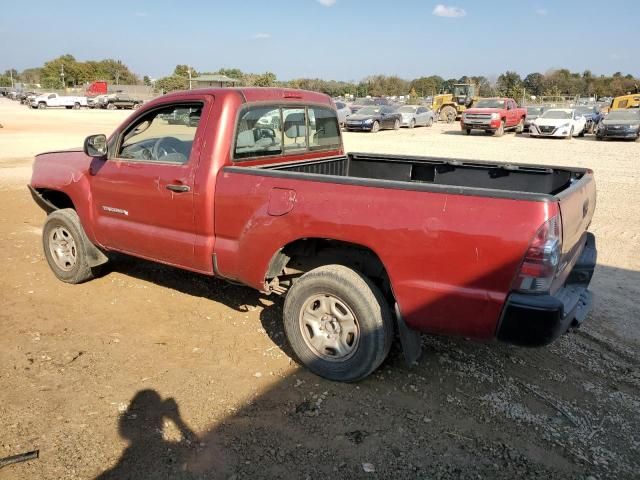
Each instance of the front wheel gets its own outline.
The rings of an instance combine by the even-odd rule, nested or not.
[[[430,118],[429,118],[427,122],[426,127],[432,127],[433,125],[433,121],[434,121],[432,117]]]
[[[393,129],[395,130],[399,130],[400,128],[400,120],[396,119],[394,123],[394,125]]]
[[[388,305],[379,289],[365,276],[347,267],[340,265],[327,265],[310,271],[297,280],[287,294],[284,307],[284,328],[291,347],[301,362],[314,373],[330,380],[348,382],[360,380],[372,373],[385,359],[390,349],[393,337],[393,322]]]
[[[114,104],[110,103],[107,105],[107,109],[110,110],[115,110],[116,108],[116,106]]]
[[[566,138],[568,140],[572,140],[574,133],[574,128],[572,127],[569,134]]]
[[[415,120],[413,119],[412,119],[409,125],[410,130],[411,129],[415,128],[416,124]]]
[[[445,121],[448,123],[453,123],[455,120],[457,116],[457,112],[455,108],[451,106],[446,106],[441,110],[440,115],[441,120]]]
[[[46,109],[47,107],[46,103],[44,102],[40,102],[38,105],[38,109]]]
[[[371,132],[373,133],[377,133],[380,129],[380,125],[378,121],[374,121],[373,126],[372,124]]]
[[[78,284],[93,278],[93,272],[89,264],[88,248],[91,244],[85,234],[77,214],[74,209],[61,209],[53,212],[48,216],[43,229],[43,244],[45,257],[51,269],[57,278],[67,283]]]
[[[81,106],[79,102],[78,102],[74,103],[74,104],[73,108],[76,109],[76,110],[81,108]]]
[[[500,125],[498,129],[494,132],[494,136],[499,137],[503,136],[504,135],[505,127],[505,121],[503,120]]]

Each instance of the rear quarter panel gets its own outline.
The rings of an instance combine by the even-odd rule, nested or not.
[[[542,202],[405,190],[245,174],[236,169],[222,169],[218,176],[215,202],[216,254],[218,273],[263,290],[268,263],[276,252],[289,243],[301,238],[325,238],[354,243],[370,248],[379,256],[388,272],[402,315],[409,326],[425,332],[467,336],[482,339],[494,337],[501,310],[517,268],[533,235],[548,215],[549,204]],[[288,213],[277,217],[268,214],[269,199],[273,188],[291,190],[295,196],[294,208]]]

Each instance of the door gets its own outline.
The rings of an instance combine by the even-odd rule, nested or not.
[[[109,145],[115,150],[109,153],[109,160],[94,160],[91,177],[96,235],[99,243],[107,248],[184,267],[194,267],[194,248],[195,238],[193,196],[194,176],[198,161],[199,149],[195,140],[204,103],[189,103],[169,104],[141,114],[121,131],[117,140]],[[170,122],[170,118],[179,120]]]
[[[387,107],[383,106],[381,107],[382,119],[382,124],[381,126],[385,128],[392,128],[394,125],[396,117],[392,114],[392,110]]]

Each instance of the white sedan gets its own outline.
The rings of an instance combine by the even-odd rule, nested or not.
[[[530,136],[535,137],[558,137],[570,139],[575,136],[585,136],[586,121],[585,117],[576,112],[574,109],[549,109],[531,123],[529,128]]]

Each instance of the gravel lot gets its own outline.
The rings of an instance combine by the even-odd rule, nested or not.
[[[640,467],[640,306],[640,143],[597,142],[591,137],[562,141],[507,134],[501,138],[461,135],[456,124],[410,130],[344,134],[346,150],[592,167],[598,184],[598,205],[591,229],[597,236],[600,261],[591,286],[596,296],[595,308],[582,329],[543,349],[529,350],[498,344],[481,344],[461,339],[424,337],[424,354],[416,367],[406,368],[396,347],[383,367],[370,378],[353,386],[323,381],[299,367],[291,358],[280,324],[282,301],[245,288],[134,259],[120,259],[104,277],[74,287],[55,280],[41,252],[40,230],[45,218],[25,189],[34,153],[79,145],[88,133],[108,133],[131,112],[32,110],[0,98],[0,259],[6,264],[0,282],[0,301],[0,457],[40,448],[40,459],[0,469],[0,479],[231,478],[637,478]]]

